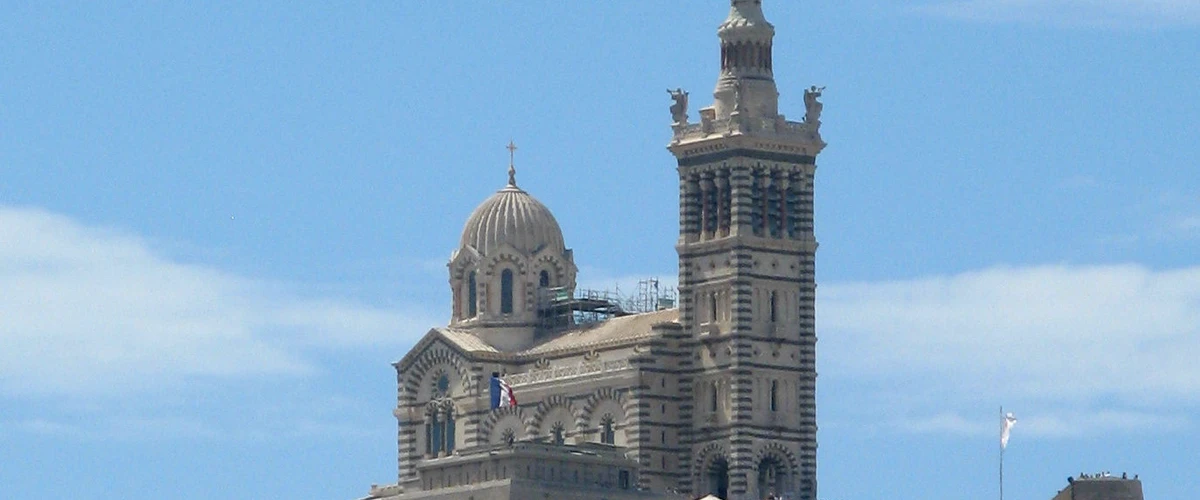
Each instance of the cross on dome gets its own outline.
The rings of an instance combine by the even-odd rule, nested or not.
[[[506,148],[510,153],[510,164],[508,170],[508,186],[516,187],[514,162],[515,156],[515,151],[518,149],[514,141],[510,139],[510,142]]]

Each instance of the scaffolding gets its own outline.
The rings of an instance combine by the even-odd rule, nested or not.
[[[538,290],[538,312],[540,329],[545,332],[567,329],[573,326],[591,324],[606,321],[612,318],[661,310],[675,307],[677,294],[675,287],[662,287],[657,277],[638,281],[637,289],[632,296],[624,296],[618,285],[611,290],[578,289],[573,291],[565,287],[542,288]]]
[[[635,295],[627,300],[626,305],[627,309],[642,313],[674,308],[675,306],[677,293],[674,287],[661,287],[658,278],[650,278],[638,282],[638,287]]]

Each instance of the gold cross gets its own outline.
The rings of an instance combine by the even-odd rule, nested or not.
[[[514,142],[510,138],[510,142],[506,148],[510,153],[510,165],[514,164],[515,151],[518,149]]]

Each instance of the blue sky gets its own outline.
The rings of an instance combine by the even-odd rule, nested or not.
[[[535,2],[223,3],[9,4],[0,18],[0,396],[0,496],[16,498],[353,498],[395,478],[392,366],[422,333],[449,318],[446,263],[471,208],[504,184],[509,138],[517,142],[518,183],[553,209],[579,264],[582,286],[629,286],[642,276],[674,280],[677,203],[666,88],[685,87],[700,107],[716,80],[716,26],[727,14],[725,1]],[[1050,498],[1071,474],[1104,470],[1138,472],[1154,500],[1189,500],[1200,490],[1200,250],[1200,183],[1196,116],[1200,116],[1200,2],[1184,0],[767,1],[766,13],[777,28],[774,63],[784,114],[803,116],[802,88],[827,85],[817,183],[820,488],[824,499],[977,499],[996,495],[998,406],[1019,416],[1004,464],[1008,498]]]

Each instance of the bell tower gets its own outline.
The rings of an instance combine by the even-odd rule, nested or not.
[[[699,110],[699,123],[689,122],[686,91],[672,91],[673,136],[668,148],[678,161],[680,214],[678,238],[680,321],[688,336],[691,354],[683,364],[681,418],[686,431],[681,438],[680,460],[690,464],[690,476],[680,480],[679,489],[697,496],[709,493],[731,500],[758,499],[771,494],[806,500],[816,500],[815,254],[817,247],[813,226],[813,182],[817,156],[825,145],[820,135],[821,89],[813,86],[804,92],[806,111],[803,121],[789,121],[780,113],[772,60],[774,28],[764,17],[761,0],[731,0],[730,16],[719,26],[720,68],[712,105]]]

